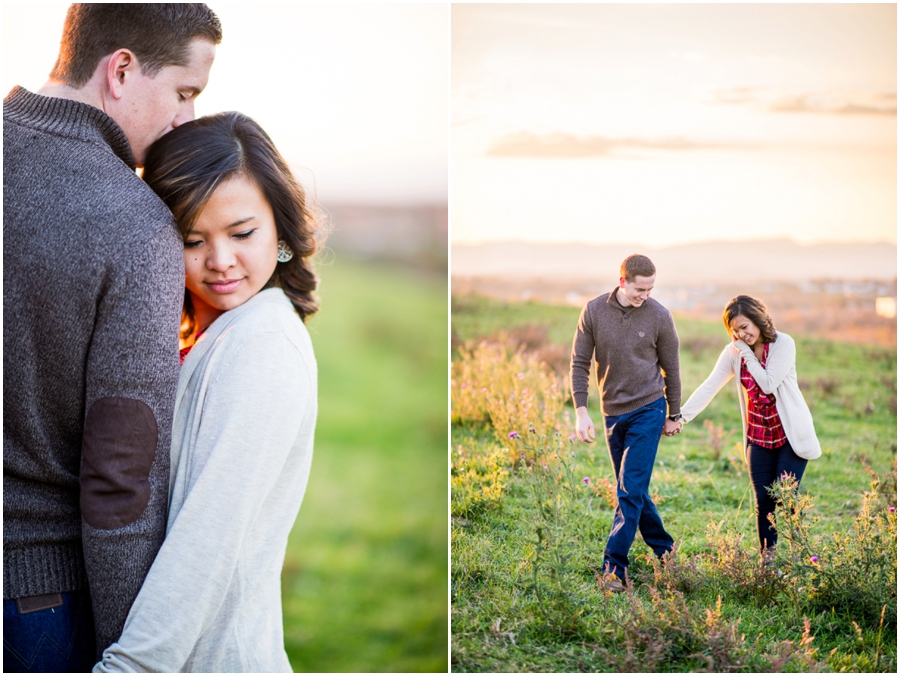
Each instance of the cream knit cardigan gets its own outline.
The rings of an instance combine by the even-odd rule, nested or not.
[[[776,340],[770,344],[766,368],[762,366],[752,350],[744,341],[738,340],[726,345],[710,375],[695,391],[681,409],[685,422],[689,422],[705,409],[722,387],[734,376],[739,400],[743,426],[743,448],[747,449],[747,404],[745,391],[740,381],[741,359],[745,362],[749,372],[765,394],[775,394],[777,411],[789,442],[796,455],[807,460],[818,458],[821,454],[821,448],[815,432],[812,416],[799,388],[795,369],[796,349],[793,339],[785,333],[777,332]]]
[[[122,637],[106,650],[93,672],[292,672],[284,647],[280,579],[287,542],[305,491],[311,463],[316,412],[316,365],[309,334],[281,289],[271,287],[217,318],[192,349],[182,366],[177,396],[172,452],[167,536],[127,619]]]

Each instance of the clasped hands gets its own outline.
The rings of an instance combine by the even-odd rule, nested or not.
[[[666,436],[673,436],[680,433],[683,425],[682,421],[675,422],[671,420],[667,419],[664,425],[663,430],[663,434]]]

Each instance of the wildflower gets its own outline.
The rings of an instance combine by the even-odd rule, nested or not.
[[[524,373],[521,372],[517,374],[518,379],[523,380],[525,376],[524,377]]]
[[[488,391],[486,387],[485,387],[481,389],[482,393],[487,393]]]
[[[573,433],[568,436],[569,441],[573,441],[576,439],[576,435]]]
[[[529,432],[533,434],[536,433],[536,429],[534,427],[530,427],[529,430]]]
[[[895,511],[895,507],[892,506],[888,508],[888,510],[889,512],[894,513]]]
[[[544,465],[542,466],[544,470],[548,470],[549,469],[547,465]]]
[[[584,476],[583,481],[585,484],[589,484],[590,482],[590,481],[589,477],[585,477]]]
[[[513,431],[514,432],[510,432],[508,436],[511,439],[516,439],[520,438],[520,436],[517,432]]]
[[[819,557],[814,555],[810,557],[810,561],[814,563],[818,562],[819,558]]]

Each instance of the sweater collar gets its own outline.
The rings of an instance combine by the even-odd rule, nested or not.
[[[17,85],[10,92],[4,100],[4,120],[14,121],[25,126],[44,130],[49,132],[104,144],[132,170],[136,168],[134,157],[127,138],[119,125],[108,115],[100,109],[88,104],[63,98],[45,96],[33,93]]]
[[[632,306],[625,306],[621,305],[617,298],[617,292],[620,287],[616,286],[609,295],[607,300],[607,304],[617,309],[626,314],[634,310],[639,309]]]

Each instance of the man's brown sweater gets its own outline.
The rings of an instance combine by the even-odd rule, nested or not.
[[[79,102],[34,94],[17,86],[4,101],[3,126],[3,568],[4,600],[90,589],[98,652],[116,640],[165,534],[173,408],[178,379],[178,333],[184,289],[183,243],[166,206],[134,172],[134,160],[124,131],[100,109]]]
[[[670,416],[680,412],[681,388],[679,361],[679,341],[671,313],[655,300],[648,298],[640,307],[624,307],[616,300],[616,290],[587,302],[582,311],[574,338],[570,372],[575,408],[587,405],[591,358],[595,358],[604,414],[614,416],[627,414],[652,402],[665,395]]]

